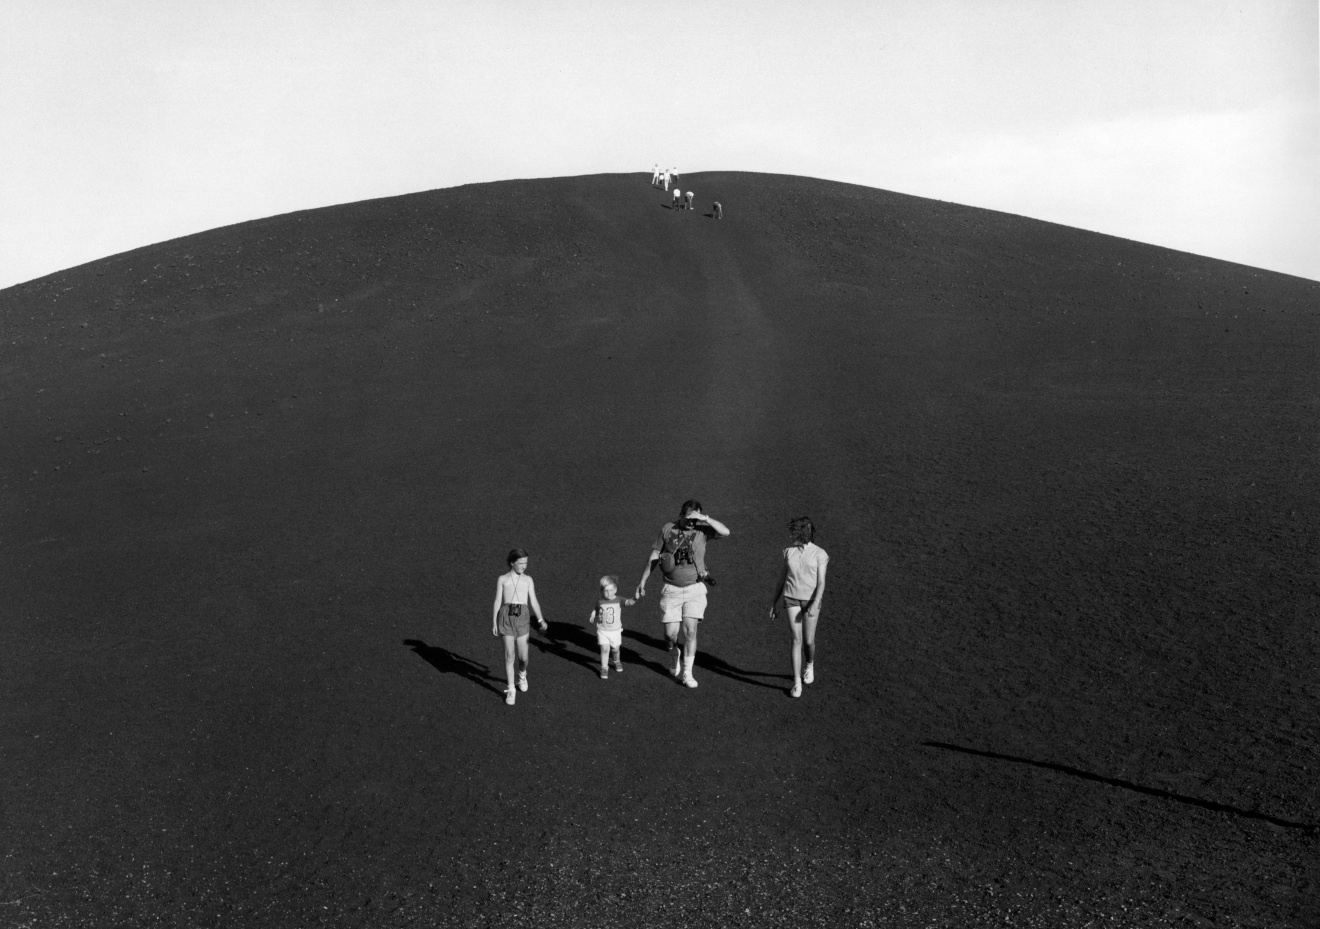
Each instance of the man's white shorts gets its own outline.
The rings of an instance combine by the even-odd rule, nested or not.
[[[707,603],[707,589],[704,583],[698,582],[688,586],[680,587],[665,583],[661,589],[660,604],[662,615],[662,621],[667,624],[680,622],[684,619],[703,619]]]
[[[596,633],[598,645],[606,645],[612,649],[618,650],[621,646],[621,629],[610,630],[598,629]]]

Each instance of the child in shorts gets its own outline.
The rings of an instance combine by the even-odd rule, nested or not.
[[[620,655],[622,624],[622,606],[632,606],[637,602],[633,599],[621,600],[617,597],[617,577],[611,575],[600,578],[601,598],[595,610],[591,613],[588,622],[596,627],[601,662],[599,674],[601,679],[607,679],[611,660],[616,673],[624,671]]]
[[[503,641],[507,687],[504,701],[511,706],[515,704],[517,691],[526,692],[529,688],[527,673],[531,615],[535,615],[540,631],[545,632],[548,627],[537,599],[533,580],[526,572],[530,558],[525,550],[518,548],[510,551],[507,560],[509,571],[498,578],[492,616],[492,634]]]

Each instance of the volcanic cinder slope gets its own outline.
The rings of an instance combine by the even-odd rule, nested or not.
[[[1314,926],[1320,923],[1320,698],[1316,518],[1320,495],[1320,284],[1026,219],[836,183],[747,173],[685,175],[703,209],[678,212],[638,174],[477,185],[288,215],[165,242],[0,292],[0,922],[17,926]],[[654,595],[625,613],[625,674],[598,681],[586,618],[604,572],[635,586],[657,529],[691,495],[733,530],[710,550],[714,588],[693,692],[667,678]],[[815,683],[790,700],[787,629],[766,619],[788,517],[810,514],[832,559]],[[531,690],[508,708],[488,611],[510,547],[526,547],[551,633],[533,636]]]

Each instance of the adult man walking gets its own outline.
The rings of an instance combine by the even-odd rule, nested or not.
[[[707,539],[728,537],[731,531],[722,523],[704,514],[701,502],[689,499],[682,504],[679,521],[665,523],[655,541],[645,569],[634,595],[641,600],[646,594],[646,583],[657,565],[661,566],[664,582],[661,592],[660,605],[668,649],[674,658],[672,674],[690,689],[699,686],[692,673],[697,647],[697,630],[707,605],[707,580],[709,575],[704,561]],[[681,627],[683,642],[680,650],[678,638]]]

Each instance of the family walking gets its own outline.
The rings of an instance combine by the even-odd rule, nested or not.
[[[646,598],[648,582],[658,566],[663,579],[658,604],[671,661],[670,674],[687,688],[699,687],[693,673],[697,652],[699,624],[707,612],[709,586],[716,585],[706,565],[707,542],[729,537],[729,527],[705,513],[701,502],[691,498],[682,504],[677,520],[664,523],[654,541],[633,598],[619,599],[617,577],[610,574],[599,579],[600,597],[587,622],[595,627],[600,659],[599,675],[603,680],[624,670],[621,656],[623,608]],[[814,526],[809,518],[801,517],[789,521],[788,530],[792,544],[783,550],[783,560],[769,615],[773,621],[782,612],[787,617],[792,635],[791,656],[794,681],[788,695],[797,699],[814,679],[815,637],[825,585],[828,554],[814,543]],[[548,629],[531,577],[526,573],[530,558],[523,549],[513,549],[507,557],[509,571],[498,579],[492,619],[492,634],[503,639],[507,687],[504,700],[514,706],[518,692],[528,691],[528,642],[533,614],[542,633]]]

